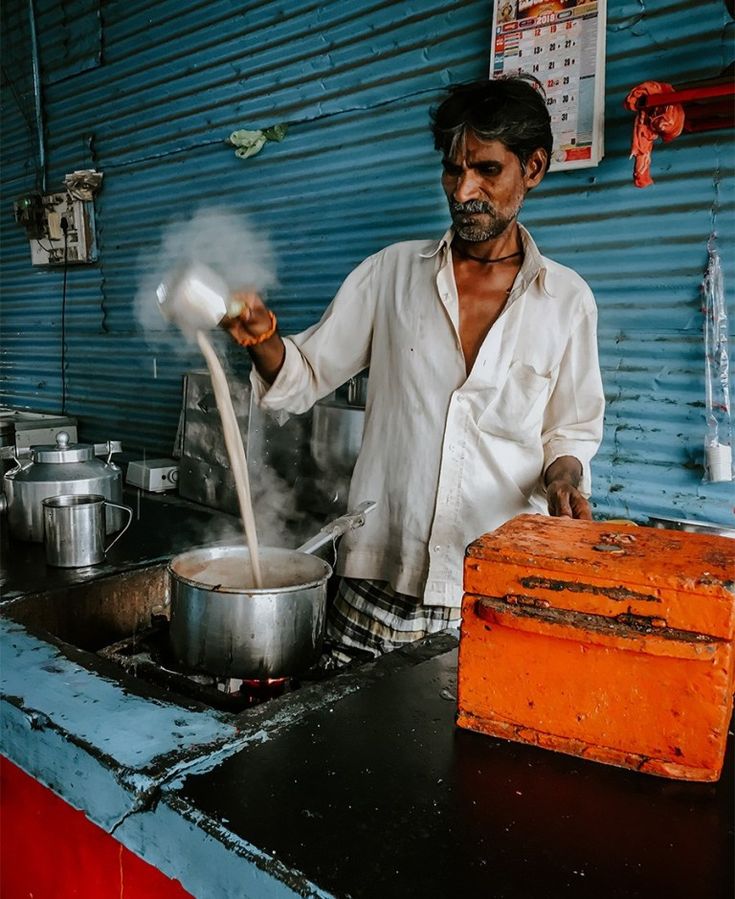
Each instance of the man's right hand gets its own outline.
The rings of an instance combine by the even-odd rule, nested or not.
[[[235,292],[231,297],[230,308],[231,313],[224,317],[220,323],[233,337],[236,341],[245,345],[252,339],[257,339],[271,328],[271,318],[268,310],[259,294],[255,292],[243,292]]]
[[[247,348],[258,372],[267,383],[272,384],[281,369],[285,356],[285,346],[275,327],[275,318],[258,293],[242,291],[232,294],[231,308],[235,314],[225,316],[220,323],[223,328],[228,331],[236,342]],[[263,341],[263,336],[272,331],[272,335]]]

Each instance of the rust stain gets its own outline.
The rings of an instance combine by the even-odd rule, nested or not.
[[[475,599],[477,616],[484,619],[488,611],[497,611],[515,616],[533,618],[561,625],[579,628],[580,630],[623,637],[637,637],[641,635],[653,635],[669,640],[693,644],[710,643],[722,644],[730,641],[713,635],[667,627],[666,619],[656,616],[636,615],[629,610],[614,617],[544,606],[538,604],[534,597],[510,594],[501,598],[472,596],[467,593],[466,598]]]
[[[544,589],[556,591],[566,591],[580,593],[589,593],[604,596],[615,601],[625,602],[630,601],[637,601],[661,603],[661,598],[651,594],[644,594],[622,586],[605,587],[597,585],[591,585],[583,582],[563,581],[540,577],[529,576],[520,579],[521,585],[528,589]]]

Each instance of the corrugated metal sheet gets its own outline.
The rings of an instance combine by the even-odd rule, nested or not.
[[[199,361],[174,333],[162,332],[144,342],[135,320],[133,300],[164,226],[209,201],[243,212],[272,238],[281,282],[270,296],[285,331],[297,331],[316,319],[349,269],[364,256],[395,240],[442,233],[447,220],[427,124],[427,110],[448,82],[484,76],[489,60],[490,16],[488,0],[366,2],[266,0],[233,6],[230,2],[106,2],[102,7],[102,64],[68,78],[69,66],[95,57],[89,37],[96,7],[88,0],[68,0],[62,18],[47,0],[39,12],[50,188],[70,170],[95,164],[106,176],[97,204],[100,263],[69,270],[67,292],[67,411],[80,417],[86,437],[115,437],[155,452],[170,452],[178,416],[181,373]],[[606,158],[597,169],[550,175],[528,202],[523,215],[545,253],[577,269],[593,285],[600,309],[600,345],[609,404],[604,444],[595,467],[595,493],[600,510],[639,517],[646,511],[731,521],[732,485],[701,485],[704,389],[699,288],[713,222],[725,248],[735,235],[735,188],[727,133],[685,136],[653,153],[654,188],[634,190],[628,156],[632,120],[621,104],[631,86],[648,78],[676,83],[714,75],[728,63],[727,16],[722,2],[631,2],[610,4],[607,40]],[[33,146],[30,74],[20,48],[28,45],[26,4],[9,0],[3,7],[5,41],[12,41],[16,102],[8,86],[3,89],[2,342],[0,397],[33,408],[59,408],[61,272],[30,269],[27,244],[7,213],[10,200],[33,183]],[[223,140],[235,128],[264,126],[289,122],[288,137],[251,160],[239,161]],[[83,54],[73,40],[75,13],[87,37]],[[725,259],[726,284],[735,285],[735,266]]]

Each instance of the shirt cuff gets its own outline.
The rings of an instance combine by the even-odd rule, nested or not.
[[[283,364],[278,374],[272,384],[264,380],[253,365],[250,375],[250,381],[253,392],[253,397],[259,407],[266,410],[277,411],[283,409],[291,397],[303,389],[302,383],[303,375],[301,361],[301,354],[290,338],[283,338],[285,352]]]
[[[545,486],[545,475],[548,468],[558,459],[563,456],[570,456],[576,458],[582,466],[582,474],[578,488],[584,497],[589,498],[591,494],[591,476],[590,463],[597,450],[597,445],[591,446],[578,442],[557,439],[549,442],[544,448],[544,462],[542,482]]]

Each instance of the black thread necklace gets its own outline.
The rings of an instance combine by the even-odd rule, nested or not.
[[[490,259],[477,256],[470,253],[461,248],[459,245],[451,244],[461,257],[475,261],[484,264],[492,264],[508,260],[522,255],[522,251],[517,251],[507,255]]]

